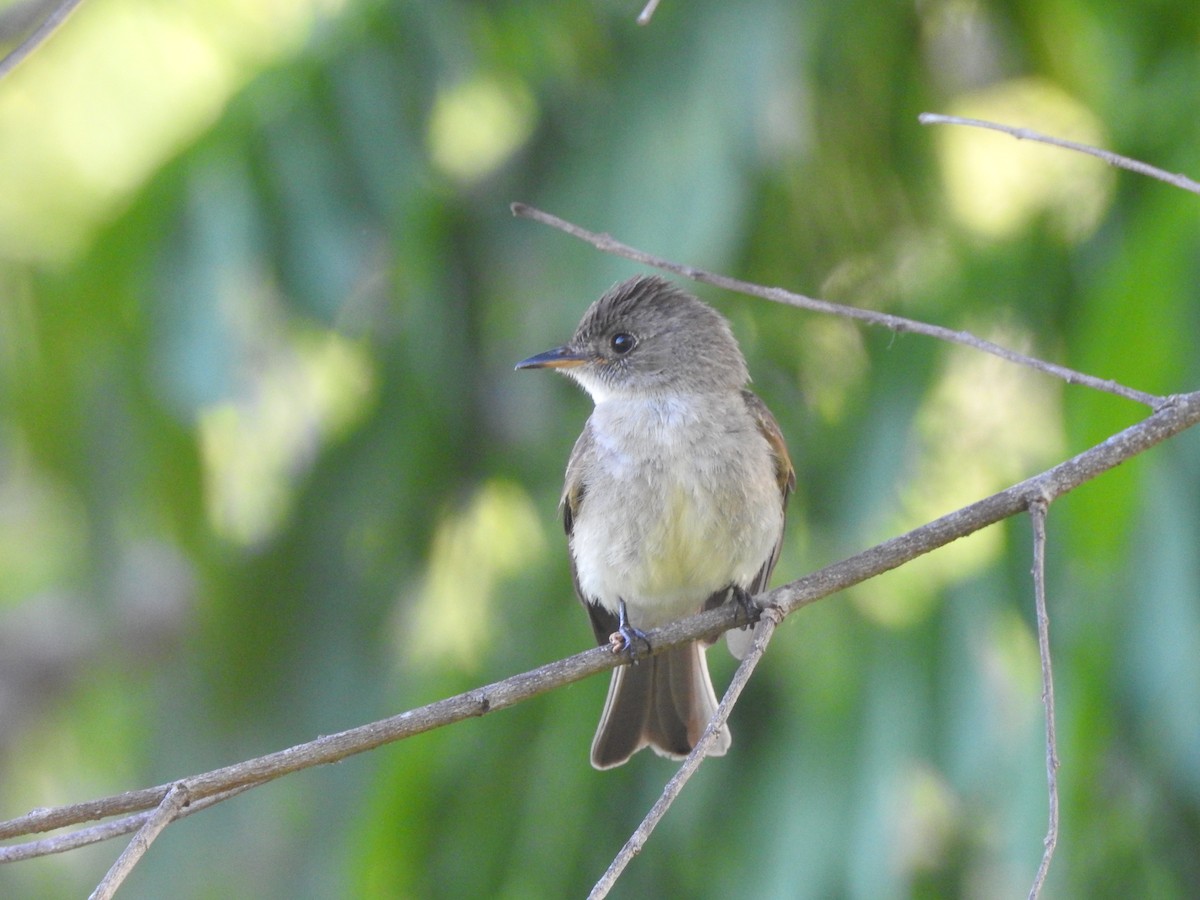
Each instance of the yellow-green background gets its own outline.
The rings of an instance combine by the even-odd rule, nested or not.
[[[512,371],[513,362],[562,341],[592,297],[639,268],[507,213],[510,200],[525,200],[669,258],[819,296],[938,322],[1156,393],[1197,388],[1200,314],[1200,198],[1082,157],[990,134],[918,126],[923,109],[1005,119],[1200,176],[1200,6],[1192,0],[665,1],[648,29],[633,25],[641,1],[92,0],[0,87],[0,817],[175,779],[366,722],[587,648],[591,632],[572,595],[556,507],[563,463],[590,404],[561,378]],[[1047,804],[1027,521],[1011,521],[789,619],[733,716],[733,752],[703,768],[616,889],[619,897],[1023,897],[1041,854]],[[122,897],[580,897],[604,869],[674,769],[647,753],[616,772],[593,772],[586,753],[606,687],[601,678],[338,765],[289,777],[171,826],[128,881]],[[1058,689],[1063,834],[1049,884],[1051,897],[1190,898],[1200,891],[1200,436],[1187,433],[1051,507],[1048,575]],[[791,443],[799,478],[777,584],[1034,473],[1138,420],[1144,409],[925,338],[894,335],[707,289],[699,291],[732,319],[756,381]],[[0,869],[3,897],[84,897],[121,849],[114,843]],[[732,668],[720,646],[710,654],[719,685]]]

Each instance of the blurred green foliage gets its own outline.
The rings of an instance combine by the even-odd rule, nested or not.
[[[1166,393],[1196,388],[1200,300],[1198,198],[1090,160],[993,135],[920,128],[923,109],[989,116],[1119,150],[1172,170],[1200,174],[1200,7],[1191,0],[875,3],[664,1],[650,27],[636,28],[637,2],[123,2],[88,5],[0,88],[0,816],[88,798],[203,771],[391,714],[588,647],[591,633],[573,598],[555,506],[564,463],[589,401],[562,380],[512,373],[513,362],[565,338],[590,300],[636,267],[508,214],[509,201],[524,200],[669,258],[824,297],[957,326],[1139,389]],[[704,767],[618,885],[619,897],[1007,897],[1024,895],[1040,857],[1047,811],[1028,523],[1014,520],[789,619],[733,717],[734,751]],[[648,808],[674,767],[645,753],[617,772],[593,772],[586,753],[606,686],[601,679],[252,792],[170,827],[125,886],[127,897],[559,897],[585,894]],[[1187,434],[1057,502],[1050,512],[1049,583],[1058,694],[1063,830],[1048,890],[1060,897],[1193,897],[1200,887],[1200,436]],[[1145,410],[919,338],[896,336],[701,288],[733,320],[761,392],[789,437],[800,476],[779,583],[1042,469],[1137,420]],[[0,869],[3,897],[83,896],[120,851],[113,843]],[[733,667],[719,647],[709,654],[719,683]]]

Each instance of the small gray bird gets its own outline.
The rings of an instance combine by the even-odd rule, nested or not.
[[[661,278],[642,276],[618,284],[590,306],[569,343],[519,362],[517,368],[555,368],[572,377],[590,394],[596,405],[570,455],[561,503],[576,593],[588,612],[598,643],[607,645],[619,633],[628,647],[641,632],[764,590],[780,553],[787,499],[795,485],[795,475],[779,426],[762,401],[745,388],[750,374],[727,321],[709,306]],[[691,752],[718,706],[701,643],[693,643],[615,670],[591,752],[591,762],[599,770],[618,766],[646,745],[672,759]],[[723,756],[731,742],[725,727],[710,754]]]

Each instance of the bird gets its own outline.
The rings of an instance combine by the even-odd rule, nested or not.
[[[589,306],[569,342],[518,362],[517,370],[550,368],[570,377],[590,395],[595,406],[569,456],[560,505],[576,595],[588,613],[597,642],[633,652],[646,631],[735,599],[745,602],[765,589],[781,551],[788,498],[795,488],[796,475],[779,425],[765,404],[746,387],[751,376],[728,321],[709,305],[662,277],[642,275],[618,283]],[[707,664],[706,644],[695,642],[615,668],[589,757],[597,770],[619,766],[647,745],[661,756],[679,760],[692,751],[718,708]],[[725,724],[707,752],[715,757],[727,753],[732,738]],[[730,634],[730,646],[737,656],[750,642]]]

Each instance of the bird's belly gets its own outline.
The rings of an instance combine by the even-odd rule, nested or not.
[[[650,629],[696,612],[713,593],[731,584],[749,585],[770,554],[782,525],[782,513],[776,518],[769,504],[761,515],[753,515],[755,506],[737,492],[716,490],[691,471],[672,471],[670,466],[654,479],[629,485],[602,498],[594,491],[587,497],[588,513],[575,521],[571,546],[582,592],[614,612],[624,599],[633,625]]]
[[[731,558],[737,536],[728,534],[727,520],[723,520],[709,498],[699,497],[676,486],[660,508],[655,525],[645,536],[643,548],[629,561],[631,570],[639,570],[642,592],[651,597],[666,597],[678,592],[694,598],[701,594],[706,595],[729,583],[737,562]]]

